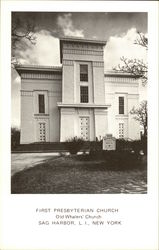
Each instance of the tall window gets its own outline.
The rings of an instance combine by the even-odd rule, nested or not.
[[[120,139],[124,138],[124,123],[119,123],[119,137]]]
[[[88,86],[80,86],[80,102],[83,103],[88,103]]]
[[[45,106],[44,95],[43,94],[39,94],[38,96],[39,106],[39,113],[45,113]]]
[[[80,117],[80,136],[85,140],[89,140],[90,129],[89,128],[89,117]]]
[[[42,142],[46,141],[46,124],[45,123],[41,123],[40,121],[39,126],[39,141]]]
[[[119,114],[124,114],[124,97],[119,97]]]
[[[82,65],[81,63],[80,68],[80,81],[86,81],[87,83],[88,79],[88,65]]]

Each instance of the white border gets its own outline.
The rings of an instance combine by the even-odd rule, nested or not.
[[[1,137],[2,141],[1,146],[1,201],[1,227],[0,248],[12,250],[17,249],[110,249],[142,249],[153,250],[157,249],[158,231],[157,225],[158,207],[158,172],[157,163],[158,145],[157,141],[158,135],[158,52],[158,7],[157,2],[138,1],[132,2],[100,2],[74,1],[69,2],[63,1],[59,2],[45,1],[46,2],[38,1],[3,1],[1,11],[1,30],[2,34],[1,39],[1,98],[2,102],[1,107]],[[28,11],[68,11],[121,12],[148,12],[149,26],[148,24],[149,46],[149,85],[148,92],[149,114],[149,131],[148,184],[148,194],[142,195],[58,195],[10,195],[10,129],[11,119],[10,115],[11,99],[11,90],[10,85],[11,81],[10,60],[10,11]],[[119,228],[99,228],[95,227],[85,228],[75,228],[57,227],[41,228],[36,225],[37,216],[35,212],[36,207],[84,207],[82,208],[99,207],[105,208],[112,207],[118,207],[120,211],[117,219],[123,220],[123,225]]]

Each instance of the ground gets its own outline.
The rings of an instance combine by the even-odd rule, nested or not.
[[[14,175],[15,173],[25,169],[27,169],[41,163],[45,162],[46,160],[54,158],[55,159],[61,154],[57,153],[54,153],[50,152],[52,153],[13,153],[11,156],[11,175]]]
[[[106,163],[99,160],[88,161],[78,156],[54,156],[44,153],[46,154],[30,154],[30,156],[25,154],[13,154],[12,157],[12,184],[11,182],[12,193],[30,193],[43,194],[47,193],[54,194],[85,194],[99,194],[136,193],[140,193],[142,194],[147,192],[147,179],[146,162],[142,163],[140,167],[127,170],[114,170],[107,167]]]

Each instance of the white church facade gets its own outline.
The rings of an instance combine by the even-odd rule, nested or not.
[[[130,112],[133,106],[137,107],[139,102],[139,80],[132,75],[113,72],[104,72],[104,51],[105,41],[90,40],[77,38],[60,38],[60,51],[61,67],[52,67],[29,65],[20,65],[15,67],[21,78],[21,144],[25,144],[37,142],[63,142],[70,138],[77,136],[90,141],[94,141],[98,138],[100,140],[107,134],[111,134],[117,138],[140,139],[140,126],[138,122],[134,120]]]

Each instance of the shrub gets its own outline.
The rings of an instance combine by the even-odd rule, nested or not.
[[[138,168],[141,168],[141,163],[140,159],[137,154],[135,154],[125,150],[121,151],[115,151],[97,150],[99,151],[90,152],[89,156],[89,160],[93,161],[100,160],[103,167],[103,169],[112,170],[130,170]]]
[[[128,152],[134,151],[137,156],[142,149],[145,155],[146,153],[147,155],[147,139],[145,138],[140,139],[142,140],[133,140],[117,139],[116,142],[116,147],[117,151],[130,151]]]
[[[142,149],[145,155],[147,155],[147,137],[144,137],[141,139]]]
[[[135,153],[135,154],[139,154],[139,153],[142,149],[142,145],[141,140],[134,140],[132,143],[132,148]]]
[[[102,141],[93,141],[91,142],[89,147],[90,151],[94,152],[95,151],[101,151],[102,149]]]
[[[116,142],[116,150],[119,151],[125,150],[126,151],[131,151],[132,150],[132,146],[131,143],[133,143],[129,140],[121,139],[117,139]]]
[[[70,154],[76,154],[80,151],[83,146],[85,141],[81,138],[75,137],[71,138],[70,137],[67,141],[66,139],[65,146],[67,150],[68,150]]]
[[[11,130],[11,149],[13,149],[20,144],[20,130],[18,128],[12,127]]]
[[[121,151],[123,152],[116,151],[108,152],[108,151],[104,153],[104,158],[108,167],[108,169],[115,170],[131,170],[137,168],[139,168],[141,165],[140,160],[137,155],[132,153],[128,151]]]

